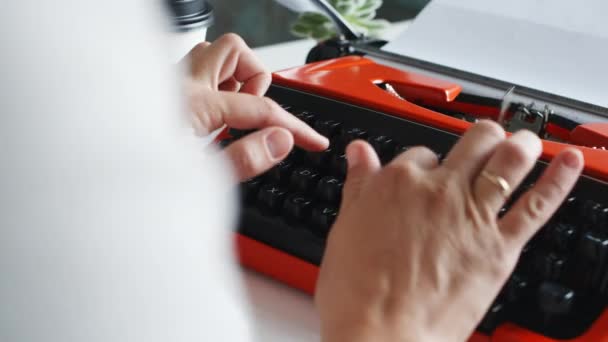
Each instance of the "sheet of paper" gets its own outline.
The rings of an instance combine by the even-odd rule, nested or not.
[[[402,35],[385,46],[384,50],[460,69],[602,106],[608,108],[608,1],[602,0],[575,1],[571,0],[519,0],[499,1],[477,0],[433,0]]]

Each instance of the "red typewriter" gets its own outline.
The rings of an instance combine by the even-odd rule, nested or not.
[[[410,146],[424,145],[444,156],[470,124],[471,112],[483,117],[498,115],[499,109],[459,101],[461,88],[455,84],[383,66],[363,57],[351,56],[309,64],[302,67],[275,73],[268,95],[290,112],[330,139],[332,145],[326,151],[314,153],[296,149],[283,161],[265,174],[241,184],[242,213],[237,235],[237,244],[242,264],[312,294],[325,245],[325,239],[338,212],[346,168],[344,148],[353,139],[367,139],[385,163]],[[471,341],[564,341],[599,342],[608,340],[608,153],[601,149],[579,145],[585,157],[585,170],[571,194],[551,220],[526,247],[515,271],[480,324]],[[571,131],[546,124],[546,136],[561,142],[545,139],[543,156],[521,187],[532,184],[554,155],[576,139],[608,143],[608,124],[598,124],[583,134],[575,128]],[[219,143],[224,146],[249,132],[227,128]],[[515,119],[518,109],[513,113],[508,109],[508,116]],[[386,83],[391,85],[391,92],[385,89]]]
[[[244,265],[308,293],[313,293],[328,234],[340,207],[342,187],[346,170],[344,147],[353,139],[367,139],[385,164],[412,145],[425,145],[443,157],[476,119],[487,118],[501,122],[507,130],[530,129],[543,138],[543,154],[520,188],[524,189],[533,183],[553,157],[567,145],[576,145],[585,155],[585,169],[570,195],[553,217],[525,247],[515,270],[470,339],[474,342],[549,342],[553,341],[608,342],[608,151],[608,109],[599,107],[521,87],[512,101],[506,101],[513,91],[512,85],[400,56],[392,56],[379,50],[381,43],[351,33],[342,38],[320,44],[308,55],[310,64],[275,73],[267,95],[293,114],[330,139],[331,145],[326,151],[312,153],[296,148],[286,159],[264,174],[241,184],[242,211],[236,238],[240,261]],[[505,96],[501,98],[485,97],[473,94],[459,84],[458,79],[504,89]],[[220,145],[224,146],[250,132],[227,128],[220,137]],[[382,58],[412,66],[411,71],[388,67],[369,58]],[[578,122],[572,112],[582,112],[597,117],[597,121]],[[428,70],[448,77],[440,80],[423,74]],[[340,27],[343,32],[350,32],[348,27]]]

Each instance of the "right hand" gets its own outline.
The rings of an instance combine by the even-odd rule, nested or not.
[[[433,151],[419,146],[408,150],[383,168],[372,148],[363,141],[354,142],[347,147],[348,172],[340,214],[328,238],[327,250],[322,263],[315,301],[321,316],[323,341],[465,341],[472,333],[514,268],[522,248],[538,229],[549,219],[572,188],[583,167],[582,152],[570,147],[556,156],[543,175],[530,190],[521,197],[501,219],[497,216],[510,193],[502,194],[499,186],[481,175],[482,170],[505,179],[512,189],[516,188],[532,168],[542,149],[539,138],[527,131],[518,132],[507,139],[501,127],[492,122],[481,122],[470,129],[456,145],[440,166]]]

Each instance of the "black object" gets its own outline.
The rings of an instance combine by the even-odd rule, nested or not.
[[[321,154],[323,162],[313,159],[309,153],[296,149],[287,160],[261,176],[242,184],[243,204],[238,232],[244,235],[316,265],[321,263],[326,239],[340,207],[346,168],[343,139],[368,138],[380,152],[388,154],[387,161],[406,150],[408,146],[424,145],[445,156],[459,137],[454,134],[376,111],[272,84],[267,96],[305,119],[331,139],[331,149]],[[479,327],[481,331],[489,333],[503,322],[512,322],[555,339],[571,339],[584,333],[599,316],[608,303],[608,232],[595,224],[603,221],[603,209],[608,203],[608,183],[583,176],[578,181],[568,199],[549,222],[527,246],[512,276]],[[515,196],[533,184],[546,167],[546,163],[539,161]],[[242,131],[229,130],[237,136],[242,136]],[[593,218],[585,217],[591,212],[595,213]]]
[[[180,31],[186,31],[201,27],[208,27],[212,25],[214,19],[212,6],[206,0],[165,0],[166,5],[170,12],[175,28]]]

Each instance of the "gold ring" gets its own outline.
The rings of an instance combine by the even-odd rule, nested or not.
[[[504,178],[491,173],[485,170],[484,169],[481,173],[481,177],[482,176],[492,183],[500,188],[501,193],[504,197],[508,196],[511,190],[511,188],[508,182]]]

